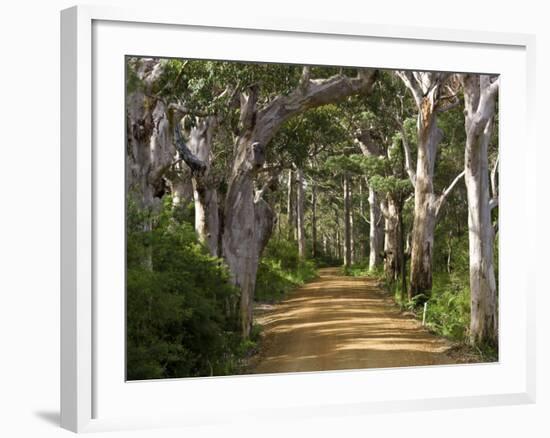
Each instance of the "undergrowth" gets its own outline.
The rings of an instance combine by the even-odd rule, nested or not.
[[[257,277],[255,295],[255,300],[259,302],[266,302],[271,303],[281,301],[289,290],[290,290],[308,281],[316,276],[316,270],[314,262],[310,260],[303,260],[299,258],[296,242],[292,242],[284,239],[277,239],[269,242],[260,261]]]

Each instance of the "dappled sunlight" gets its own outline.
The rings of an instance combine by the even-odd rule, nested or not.
[[[341,276],[337,268],[322,269],[318,279],[292,292],[286,300],[261,311],[255,320],[264,327],[264,338],[262,354],[253,372],[260,373],[307,371],[445,364],[453,362],[445,353],[451,345],[446,341],[431,334],[414,318],[402,314],[390,298],[370,279]]]

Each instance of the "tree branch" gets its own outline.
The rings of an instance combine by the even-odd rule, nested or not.
[[[412,160],[410,148],[403,125],[399,120],[400,131],[401,129],[402,142],[405,158],[405,167],[410,180],[414,189],[416,186],[416,174],[412,166]]]
[[[280,126],[291,117],[307,110],[324,105],[338,102],[353,94],[366,93],[370,90],[376,78],[376,70],[366,69],[360,69],[356,77],[350,77],[342,75],[337,75],[324,79],[308,79],[306,89],[298,85],[289,95],[279,95],[257,113],[258,136],[255,140],[264,145],[268,144],[272,137]],[[302,75],[302,84],[309,73],[305,68],[306,75]]]
[[[411,71],[401,71],[399,70],[394,73],[402,80],[405,85],[411,92],[416,103],[419,108],[422,102],[424,93],[420,85],[419,84],[417,79]]]
[[[193,154],[188,147],[181,133],[181,128],[178,122],[175,129],[175,136],[174,136],[176,148],[184,162],[189,166],[193,175],[201,175],[207,170],[207,165]]]
[[[497,155],[497,158],[491,172],[491,191],[492,199],[498,199],[498,181],[497,183],[499,168],[499,155]]]
[[[359,212],[360,217],[368,224],[370,225],[371,223],[369,219],[363,212]]]
[[[240,116],[239,123],[243,131],[252,129],[256,122],[256,106],[258,94],[258,85],[252,85],[249,89],[249,94],[241,93],[240,100]]]
[[[465,175],[465,171],[463,171],[459,174],[458,174],[448,187],[446,188],[440,196],[437,201],[436,212],[436,217],[438,216],[441,208],[447,198],[453,189],[457,184],[464,176]]]

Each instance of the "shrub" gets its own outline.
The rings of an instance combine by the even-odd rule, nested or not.
[[[192,226],[186,222],[179,222],[173,218],[170,201],[168,199],[162,212],[153,218],[155,225],[153,231],[144,232],[141,224],[146,215],[130,203],[128,210],[127,237],[127,374],[128,380],[193,376],[220,375],[234,373],[238,366],[241,343],[236,317],[229,313],[229,303],[238,300],[238,292],[229,282],[228,272],[219,259],[210,256],[202,245],[198,243]],[[144,261],[147,257],[152,261],[152,270]]]
[[[257,277],[255,295],[255,300],[261,302],[273,302],[280,301],[288,291],[316,276],[315,264],[309,260],[301,260],[296,246],[296,242],[292,242],[282,239],[273,239],[268,244],[260,261]]]

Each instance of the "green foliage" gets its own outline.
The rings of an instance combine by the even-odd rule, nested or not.
[[[281,300],[288,291],[302,284],[316,276],[315,264],[309,260],[301,260],[298,253],[296,242],[292,242],[282,239],[273,239],[268,244],[261,259],[258,271],[257,278],[255,296],[255,300],[261,302],[276,302]]]
[[[129,94],[135,92],[143,86],[135,70],[130,62],[127,62],[125,66],[126,68],[126,93]]]
[[[458,273],[448,274],[438,273],[434,275],[433,282],[432,296],[427,303],[426,320],[426,325],[435,332],[453,340],[463,342],[467,340],[470,318],[470,306],[469,277],[460,272]]]
[[[128,206],[127,253],[127,374],[128,380],[232,374],[237,371],[242,348],[236,317],[228,315],[228,304],[239,298],[236,289],[228,282],[228,272],[219,259],[210,256],[197,241],[192,227],[189,223],[175,221],[168,197],[161,213],[153,217],[155,225],[152,232],[144,232],[141,223],[145,215],[131,201]]]

